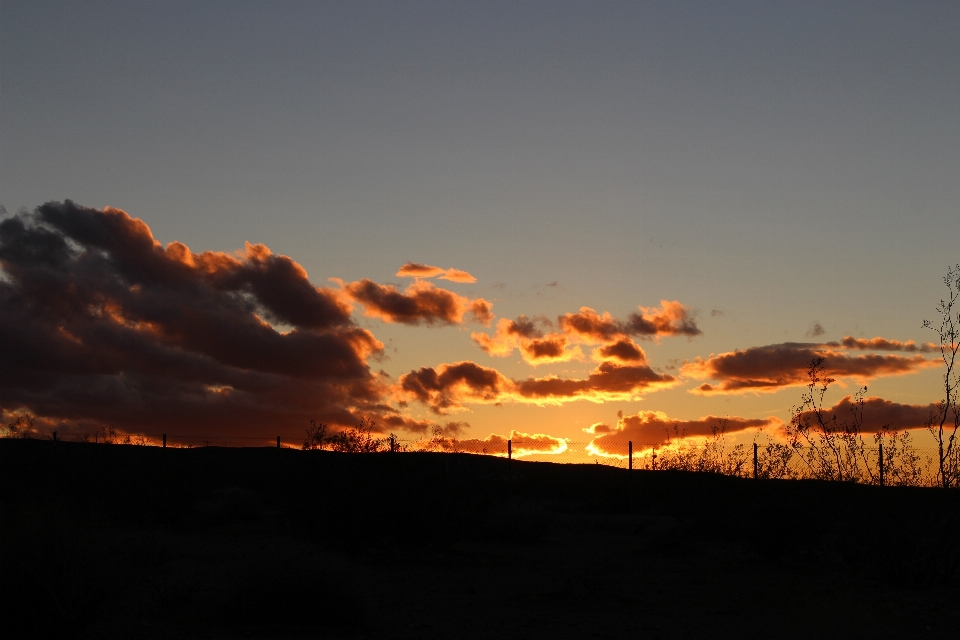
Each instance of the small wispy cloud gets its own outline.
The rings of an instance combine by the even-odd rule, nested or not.
[[[446,269],[439,267],[417,263],[410,262],[401,266],[395,276],[402,277],[427,278],[434,277],[460,283],[474,283],[478,280],[469,273],[465,271],[453,268]]]
[[[819,322],[814,321],[806,333],[807,337],[815,338],[820,336],[826,333],[826,332]]]

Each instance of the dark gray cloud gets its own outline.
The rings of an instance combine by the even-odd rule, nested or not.
[[[145,223],[117,209],[95,210],[68,202],[52,202],[0,222],[0,408],[6,411],[26,410],[44,418],[86,424],[107,423],[117,428],[146,433],[173,430],[190,433],[277,434],[299,432],[310,418],[341,425],[355,424],[358,413],[370,410],[385,417],[396,412],[381,403],[384,381],[370,370],[367,360],[383,350],[376,338],[351,320],[349,307],[333,289],[313,287],[301,265],[258,244],[235,254],[212,252],[194,254],[182,243],[158,244]],[[273,327],[267,320],[285,325],[285,332]]]

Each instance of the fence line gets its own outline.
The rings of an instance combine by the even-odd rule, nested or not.
[[[99,444],[121,444],[166,447],[186,448],[212,446],[219,447],[275,447],[279,449],[322,449],[359,453],[390,452],[395,453],[414,452],[455,453],[564,464],[594,464],[633,470],[674,470],[714,473],[756,479],[814,479],[839,480],[878,485],[937,486],[939,451],[933,447],[914,447],[892,442],[884,449],[884,445],[837,448],[791,446],[787,443],[770,441],[762,444],[728,446],[722,439],[693,442],[680,439],[669,442],[616,442],[597,447],[594,442],[527,438],[516,439],[462,440],[437,436],[427,439],[375,438],[369,435],[351,440],[334,436],[302,442],[285,441],[280,437],[166,434],[160,436],[120,435],[108,429],[93,433],[51,434],[48,439]],[[8,437],[37,438],[37,433],[19,433]],[[960,467],[960,455],[948,462],[955,468]]]

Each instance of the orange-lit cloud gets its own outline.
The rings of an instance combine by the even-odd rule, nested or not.
[[[397,414],[388,415],[379,417],[376,426],[381,433],[403,431],[416,434],[437,434],[447,437],[458,437],[471,427],[468,422],[458,421],[451,421],[441,424],[436,423],[430,420],[415,419],[410,417]]]
[[[411,325],[448,325],[462,323],[465,315],[487,326],[492,319],[492,304],[482,298],[470,299],[421,280],[415,281],[402,292],[392,285],[382,285],[367,279],[349,283],[334,279],[342,288],[342,292],[350,299],[363,305],[366,316],[378,318],[387,322]]]
[[[931,414],[937,414],[938,406],[934,403],[927,405],[918,405],[902,404],[875,397],[863,400],[861,432],[869,434],[876,433],[882,430],[924,429]],[[839,423],[854,421],[854,411],[860,412],[853,397],[847,395],[831,408],[823,410],[824,419],[831,420],[835,417]],[[816,419],[812,412],[803,412],[802,417],[810,423]],[[952,413],[949,417],[952,422]]]
[[[622,366],[609,362],[603,362],[584,379],[563,379],[555,377],[529,378],[517,382],[518,393],[525,399],[536,401],[551,401],[562,402],[577,399],[591,400],[595,402],[638,399],[641,392],[668,388],[674,386],[677,381],[671,376],[657,373],[646,365],[632,366]]]
[[[607,423],[597,422],[586,428],[582,431],[594,435],[610,433],[614,431],[614,428],[606,424]]]
[[[304,269],[288,257],[275,255],[265,246],[250,244],[235,254],[216,252],[194,253],[180,242],[161,247],[145,223],[117,209],[94,210],[69,202],[44,204],[33,212],[0,219],[0,410],[30,412],[47,421],[112,427],[134,433],[245,434],[299,434],[311,418],[334,425],[355,425],[359,415],[394,415],[382,405],[390,380],[371,371],[367,360],[378,355],[384,347],[369,331],[356,326],[338,292],[311,284]]]
[[[712,436],[715,431],[721,430],[727,434],[750,429],[760,429],[779,426],[783,423],[775,417],[763,419],[751,419],[736,417],[726,417],[708,416],[693,420],[677,420],[669,418],[665,413],[657,411],[642,411],[636,414],[621,416],[614,428],[601,423],[593,425],[586,431],[596,435],[586,449],[597,455],[624,456],[628,450],[628,443],[632,441],[635,450],[664,444],[675,438],[699,437]]]
[[[448,444],[447,449],[468,453],[487,454],[506,457],[508,449],[508,440],[511,441],[511,449],[512,457],[517,458],[533,455],[546,455],[560,454],[567,450],[567,439],[541,434],[528,434],[512,430],[509,436],[504,436],[492,434],[483,439],[475,439],[457,440]]]
[[[397,392],[401,399],[415,399],[428,406],[436,413],[441,414],[461,408],[468,404],[493,404],[505,402],[544,404],[560,404],[575,400],[587,400],[597,402],[638,399],[642,392],[666,388],[676,385],[674,377],[656,373],[646,365],[622,366],[609,362],[603,362],[585,379],[569,379],[552,376],[517,380],[510,379],[494,369],[468,361],[417,369],[400,377]]]
[[[396,274],[399,277],[429,278],[434,277],[460,283],[472,283],[476,282],[476,278],[469,273],[465,271],[453,268],[445,269],[438,267],[416,263],[406,263],[400,268]]]
[[[580,312],[564,314],[558,318],[559,331],[543,332],[542,326],[553,326],[548,319],[540,318],[530,319],[522,315],[515,320],[501,319],[497,324],[497,329],[493,336],[480,332],[473,333],[472,338],[482,350],[493,356],[506,356],[519,348],[525,361],[534,365],[582,358],[582,352],[575,344],[599,344],[604,346],[594,350],[592,355],[595,360],[609,360],[627,364],[640,364],[645,362],[645,354],[630,337],[652,338],[676,335],[696,336],[702,333],[696,324],[690,311],[679,302],[662,300],[659,308],[640,307],[640,313],[633,313],[625,321],[616,319],[608,311],[601,314],[588,307],[581,307]]]
[[[564,334],[553,332],[545,334],[538,326],[547,323],[545,319],[539,318],[532,320],[522,315],[515,320],[503,318],[498,321],[496,331],[493,336],[480,332],[471,333],[471,337],[483,351],[494,356],[507,356],[515,349],[519,349],[524,360],[530,364],[536,365],[545,363],[567,361],[581,357],[582,353],[579,348],[568,349],[568,338]]]
[[[694,389],[695,393],[771,392],[787,386],[805,385],[809,383],[808,371],[812,360],[819,357],[824,358],[824,375],[837,378],[851,378],[861,381],[883,376],[912,373],[938,364],[920,355],[910,357],[895,355],[851,355],[843,351],[847,348],[859,350],[866,348],[854,340],[849,347],[835,343],[822,344],[786,343],[750,348],[697,359],[681,367],[681,375],[698,380],[713,380],[717,383],[705,383]],[[908,345],[891,341],[882,341],[887,345]]]
[[[639,307],[641,313],[632,313],[626,321],[617,320],[607,312],[600,314],[588,307],[582,307],[578,313],[567,313],[559,318],[560,327],[568,335],[586,343],[606,343],[615,342],[626,336],[649,338],[665,336],[684,335],[691,337],[702,334],[691,313],[686,307],[677,301],[661,300],[661,307]]]
[[[646,362],[645,354],[641,348],[629,338],[622,338],[616,342],[597,348],[593,351],[593,359],[603,361],[607,360],[624,364],[638,364]]]
[[[415,399],[432,408],[434,412],[441,414],[450,409],[462,407],[465,402],[495,403],[500,402],[511,392],[513,385],[511,380],[494,369],[483,367],[475,363],[467,361],[450,364],[442,364],[436,368],[424,367],[401,376],[399,382],[401,397]]]

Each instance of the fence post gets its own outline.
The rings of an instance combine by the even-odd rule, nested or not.
[[[884,472],[884,468],[883,447],[881,441],[879,444],[879,483],[882,488],[885,482]]]
[[[390,436],[390,453],[394,453],[396,449],[396,442],[395,437],[392,433]]]
[[[281,448],[281,438],[282,437],[278,436],[276,438],[276,445],[278,452]]]
[[[651,467],[652,471],[656,469],[656,460],[657,456],[655,448],[652,452]]]
[[[512,440],[508,440],[507,442],[507,446],[508,460],[512,460]]]
[[[632,441],[628,441],[628,470],[633,470],[633,445]]]
[[[52,434],[52,438],[54,443],[58,442],[57,441],[57,431],[53,431]]]
[[[753,478],[756,479],[758,478],[758,445],[755,441],[753,444]]]
[[[162,434],[162,448],[166,448],[167,440],[167,434],[163,433],[165,434]]]

